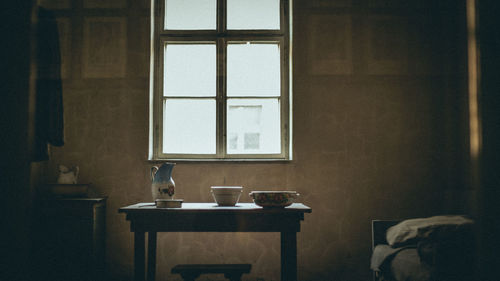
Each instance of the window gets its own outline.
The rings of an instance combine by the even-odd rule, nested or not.
[[[153,9],[152,79],[150,159],[225,160],[287,160],[291,158],[290,110],[291,106],[290,65],[290,24],[288,0],[154,0]]]

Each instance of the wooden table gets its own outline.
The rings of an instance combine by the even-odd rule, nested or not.
[[[142,281],[146,280],[155,281],[157,232],[281,232],[281,281],[297,281],[297,254],[296,235],[300,230],[300,221],[304,219],[304,213],[311,213],[311,208],[299,203],[295,203],[285,208],[263,208],[251,203],[240,203],[233,207],[220,207],[213,203],[183,203],[182,208],[156,208],[153,203],[141,203],[120,208],[118,212],[126,214],[126,219],[130,221],[131,230],[134,234],[134,281]],[[147,259],[147,268],[145,268],[146,257],[145,232],[148,232]]]

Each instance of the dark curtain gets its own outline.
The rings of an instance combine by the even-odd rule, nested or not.
[[[55,146],[64,146],[63,101],[61,75],[60,71],[61,63],[58,28],[56,19],[52,12],[40,6],[38,14],[39,18],[37,32],[37,76],[36,99],[35,143],[34,156],[34,160],[39,161],[48,160],[49,156],[49,144]]]

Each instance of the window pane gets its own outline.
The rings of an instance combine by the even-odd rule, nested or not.
[[[197,29],[208,30],[212,30],[216,29],[216,0],[165,0],[165,29],[176,30],[192,30]]]
[[[233,44],[227,45],[227,96],[280,96],[280,50],[278,44]]]
[[[186,154],[216,154],[216,104],[215,99],[167,99],[164,104],[163,153]]]
[[[215,96],[216,90],[216,44],[167,44],[165,48],[164,77],[164,96]]]
[[[227,0],[227,29],[269,29],[280,30],[280,0]]]
[[[279,100],[277,99],[228,99],[227,106],[227,150],[228,154],[279,154],[281,150],[280,108]]]

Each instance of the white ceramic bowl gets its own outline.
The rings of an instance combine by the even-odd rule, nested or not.
[[[253,200],[256,205],[261,206],[267,208],[278,207],[285,207],[290,205],[295,202],[295,199],[300,195],[294,191],[252,191],[249,195]]]
[[[216,203],[220,206],[235,206],[238,202],[242,192],[242,186],[212,186],[211,188],[211,192],[214,199]]]

